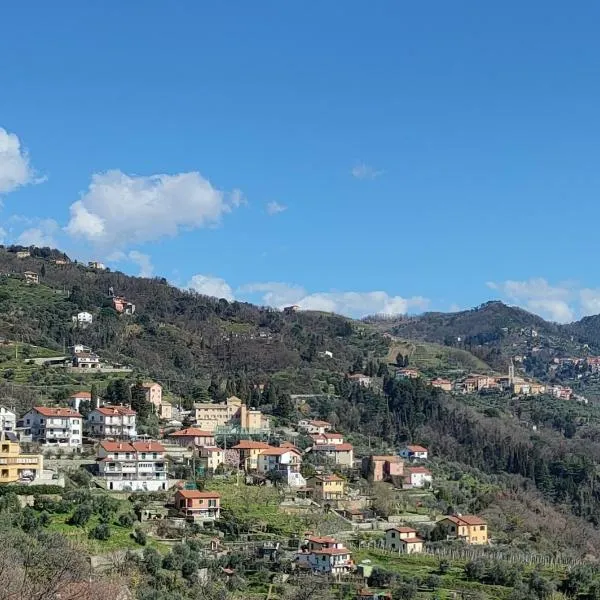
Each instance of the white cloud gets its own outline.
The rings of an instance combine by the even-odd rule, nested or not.
[[[128,262],[137,265],[139,269],[138,276],[140,277],[151,278],[154,274],[154,269],[150,255],[142,253],[136,250],[132,250],[127,253],[117,250],[108,255],[105,260],[110,263],[117,263]]]
[[[58,223],[52,219],[40,219],[36,225],[21,232],[16,241],[17,244],[25,246],[50,247],[56,248],[58,245],[55,236],[60,230]]]
[[[187,288],[195,291],[200,294],[220,298],[224,298],[230,301],[234,300],[233,290],[226,281],[220,278],[207,275],[195,274],[187,284]]]
[[[571,305],[576,296],[577,292],[572,283],[552,285],[542,278],[532,278],[528,280],[507,280],[503,282],[487,282],[487,286],[492,289],[497,290],[500,294],[511,302],[552,321],[561,322],[569,322],[576,319],[576,309]]]
[[[295,303],[303,309],[337,313],[355,317],[362,317],[373,314],[404,314],[410,311],[421,311],[427,308],[429,301],[421,297],[404,298],[399,296],[391,296],[384,291],[362,292],[321,292],[309,293],[302,287],[278,282],[248,284],[239,288],[238,293],[262,293],[262,300],[265,304],[279,308]]]
[[[30,164],[27,152],[21,147],[21,143],[17,135],[9,133],[4,129],[0,127],[0,195],[11,192],[22,186],[36,182],[36,175]]]
[[[579,291],[579,299],[581,307],[581,312],[582,316],[600,314],[600,290],[596,289],[584,288]]]
[[[71,217],[66,229],[69,234],[101,245],[118,247],[155,240],[165,236],[176,236],[181,230],[212,226],[218,224],[222,216],[243,202],[243,196],[238,189],[230,195],[215,188],[197,172],[182,173],[174,175],[130,176],[118,170],[113,170],[104,173],[94,174],[89,187],[83,196],[70,207]]]
[[[305,289],[301,286],[293,285],[277,282],[266,282],[262,283],[253,283],[244,285],[239,288],[238,293],[262,293],[262,302],[267,305],[280,308],[287,305],[295,304],[307,294]]]
[[[351,173],[354,178],[363,180],[366,179],[374,179],[384,174],[384,170],[378,170],[371,166],[365,163],[357,163],[352,169]]]
[[[287,210],[288,207],[275,201],[271,201],[266,206],[266,212],[271,216],[278,214]]]
[[[154,268],[150,256],[135,250],[129,252],[128,256],[131,261],[138,265],[140,270],[138,274],[139,277],[151,278],[154,274]]]

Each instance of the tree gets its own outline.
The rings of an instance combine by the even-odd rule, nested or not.
[[[139,420],[143,421],[153,414],[154,406],[146,398],[146,393],[140,381],[131,389],[131,408],[136,411]]]
[[[466,563],[464,569],[465,575],[469,580],[474,581],[481,581],[485,578],[486,572],[486,564],[483,560],[479,559],[475,559],[470,561]]]
[[[418,589],[417,585],[412,581],[410,582],[404,582],[400,583],[394,588],[392,592],[392,596],[393,600],[412,600],[417,597]]]
[[[375,512],[384,518],[388,518],[393,512],[395,504],[394,493],[392,489],[387,484],[381,483],[375,483],[372,487],[371,492],[373,496],[372,507]]]
[[[72,525],[82,527],[87,523],[93,514],[93,510],[91,505],[87,503],[78,505],[68,522]]]
[[[111,535],[111,531],[109,527],[106,523],[100,523],[91,530],[89,534],[89,538],[98,540],[105,541],[109,539]]]
[[[153,548],[145,548],[143,554],[143,565],[145,569],[148,573],[152,575],[156,575],[160,569],[162,565],[162,560],[161,556],[157,550]]]

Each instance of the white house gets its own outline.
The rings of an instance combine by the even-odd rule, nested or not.
[[[415,553],[419,553],[423,551],[424,540],[417,535],[417,531],[409,527],[393,527],[386,530],[385,539],[385,550],[408,554]]]
[[[16,413],[3,406],[0,406],[0,432],[14,432],[16,428]]]
[[[399,455],[406,460],[428,460],[428,449],[422,446],[416,445],[408,445],[400,450]]]
[[[93,269],[100,270],[106,270],[106,267],[104,263],[97,261],[89,261],[88,263],[88,267]]]
[[[82,402],[89,402],[91,405],[92,398],[91,393],[86,391],[78,391],[70,396],[68,400],[69,404],[74,410],[79,411]],[[95,400],[98,401],[98,399]]]
[[[406,467],[404,470],[403,481],[404,479],[404,487],[409,488],[423,488],[432,484],[432,475],[430,471],[424,467]]]
[[[258,472],[265,474],[272,472],[280,474],[287,485],[291,487],[302,487],[306,486],[306,481],[299,471],[302,463],[301,453],[297,448],[281,447],[274,447],[268,449],[262,450],[258,456]]]
[[[333,358],[333,354],[331,351],[327,350],[323,351],[318,352],[318,356],[322,358],[328,358],[332,359]]]
[[[82,416],[76,411],[70,408],[54,408],[39,406],[29,411],[23,418],[24,435],[46,447],[57,447],[75,449],[80,448],[82,444]]]
[[[311,435],[318,434],[324,434],[332,428],[332,426],[329,422],[321,420],[315,420],[303,419],[298,422],[298,428],[303,431]]]
[[[357,383],[362,386],[366,387],[370,387],[372,384],[372,378],[366,375],[362,374],[352,374],[354,375],[349,375],[348,379],[353,382]]]
[[[98,355],[94,353],[88,352],[76,352],[73,357],[73,366],[84,369],[91,369],[100,367],[100,359]]]
[[[94,409],[89,414],[87,418],[87,429],[90,435],[100,437],[115,437],[121,439],[134,439],[137,437],[136,424],[136,411],[124,406],[107,406]]]
[[[85,325],[93,323],[93,317],[91,313],[83,311],[78,313],[72,317],[73,322],[75,322],[80,325]]]
[[[340,542],[330,537],[311,537],[303,547],[303,550],[297,554],[296,561],[299,565],[309,568],[314,572],[320,574],[334,575],[334,576],[349,573],[353,566],[351,556],[351,552]]]
[[[103,441],[100,445],[97,456],[98,470],[99,477],[105,480],[107,489],[117,491],[156,491],[168,489],[166,460],[164,447],[159,443],[155,441],[134,442],[130,443],[125,442]]]

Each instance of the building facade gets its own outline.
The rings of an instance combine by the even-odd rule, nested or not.
[[[258,457],[258,462],[257,469],[260,474],[275,473],[280,475],[285,484],[291,487],[305,487],[306,481],[300,472],[302,461],[301,453],[298,449],[290,448],[275,447],[261,451]]]
[[[296,561],[300,565],[306,568],[310,568],[314,573],[336,576],[347,574],[351,571],[354,565],[351,557],[351,553],[344,545],[333,538],[326,538],[310,537],[307,541],[303,548],[297,555]]]
[[[343,499],[345,495],[345,480],[337,475],[334,474],[330,475],[320,475],[316,476],[310,480],[310,485],[313,489],[313,496],[315,500],[323,501],[338,500]]]
[[[269,429],[269,423],[267,418],[258,410],[249,408],[237,397],[229,397],[226,402],[215,404],[208,403],[194,404],[196,425],[202,430],[213,431],[221,427],[228,427],[251,433],[258,433]]]
[[[445,535],[447,539],[455,539],[462,540],[468,544],[475,545],[488,544],[488,532],[487,523],[479,517],[472,515],[455,515],[453,516],[445,517],[436,524],[436,528],[440,530]]]
[[[16,424],[17,420],[15,412],[3,406],[0,406],[0,432],[14,432],[16,428]]]
[[[41,477],[43,470],[43,455],[22,453],[19,443],[15,434],[11,432],[0,432],[0,483],[4,484],[22,481],[32,482]]]
[[[119,491],[158,491],[168,489],[167,474],[167,467],[164,447],[156,441],[132,442],[125,442],[103,441],[100,445],[97,456],[98,476],[104,480],[108,490]]]
[[[191,427],[170,433],[168,437],[175,443],[181,446],[186,447],[192,446],[201,447],[207,446],[212,447],[216,446],[214,434],[209,431],[204,431],[197,428]]]
[[[181,516],[194,521],[213,521],[220,518],[220,494],[213,492],[207,492],[195,490],[178,490],[175,495],[175,506]]]
[[[87,430],[91,436],[104,438],[108,437],[112,437],[120,439],[134,439],[137,437],[136,422],[136,411],[124,406],[110,406],[97,408],[91,411],[87,418]]]
[[[82,444],[82,416],[75,410],[68,408],[53,408],[40,406],[32,409],[23,417],[24,435],[30,437],[32,441],[40,443],[43,447],[59,447],[69,449],[79,449]]]

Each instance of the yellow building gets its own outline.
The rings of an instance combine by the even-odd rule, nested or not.
[[[457,515],[444,518],[435,525],[444,532],[447,538],[452,539],[459,539],[464,541],[468,544],[475,545],[488,544],[488,530],[487,523],[482,519],[476,516],[470,515],[465,515],[455,516]]]
[[[200,447],[198,451],[200,465],[212,473],[221,465],[225,463],[225,451],[219,447],[213,446]]]
[[[43,455],[21,453],[19,442],[14,434],[7,432],[0,432],[0,483],[9,483],[18,481],[24,479],[33,480],[41,477],[43,470]]]
[[[240,456],[240,467],[247,471],[257,470],[258,466],[259,456],[263,451],[272,449],[270,445],[264,442],[248,440],[241,440],[238,444],[232,447],[232,449],[238,451]]]
[[[310,482],[310,486],[314,488],[314,498],[320,500],[335,500],[343,498],[345,495],[345,480],[336,475],[323,475],[314,477]]]
[[[238,427],[243,430],[257,432],[261,430],[269,428],[269,423],[265,416],[259,410],[253,409],[248,409],[246,405],[238,398],[235,396],[228,398],[226,402],[216,404],[210,403],[194,404],[196,424],[199,428],[208,431],[213,431],[219,427],[229,426]]]

